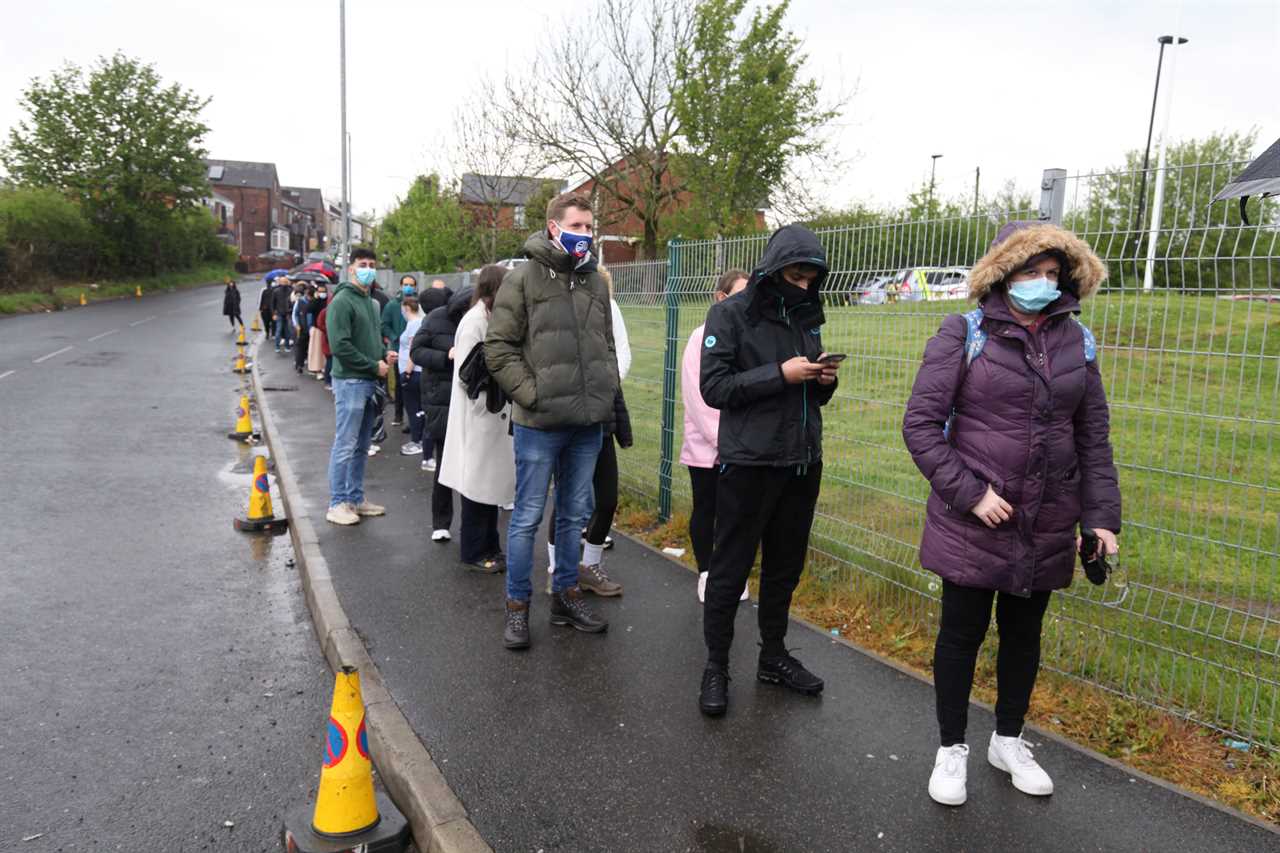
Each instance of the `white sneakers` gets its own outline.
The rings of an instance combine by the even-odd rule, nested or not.
[[[341,525],[352,525],[360,523],[360,519],[353,506],[348,503],[343,503],[329,508],[326,514],[326,518],[329,522]]]
[[[705,603],[705,593],[709,572],[700,572],[697,587],[697,595],[700,603]],[[740,597],[740,601],[745,601],[749,599],[749,587],[745,585],[743,591]]]
[[[366,499],[359,504],[352,507],[355,513],[362,517],[384,516],[386,511],[384,506],[372,503]]]
[[[967,797],[966,783],[969,748],[966,744],[957,744],[949,747],[940,747],[937,752],[933,771],[929,781],[928,789],[930,797],[936,802],[950,806],[958,806],[963,804]]]
[[[421,466],[423,471],[435,472],[437,469],[437,464],[435,459],[432,457],[426,459]]]
[[[431,540],[434,542],[441,543],[451,541],[451,536],[450,531],[446,529],[434,529],[431,535]]]
[[[402,445],[400,449],[400,455],[407,456],[420,455],[422,452],[422,445],[411,441]]]
[[[988,761],[993,767],[1010,774],[1015,789],[1034,796],[1046,796],[1053,793],[1053,781],[1035,760],[1028,744],[1020,737],[1003,737],[993,732],[988,750]],[[960,806],[966,801],[967,761],[970,748],[963,743],[948,747],[940,747],[937,751],[934,768],[929,781],[928,790],[930,796],[935,802],[950,806]]]
[[[1010,774],[1015,788],[1024,793],[1035,796],[1046,796],[1053,793],[1053,782],[1046,772],[1035,761],[1028,744],[1020,736],[1012,737],[1003,737],[993,732],[988,750],[988,761],[994,767]]]

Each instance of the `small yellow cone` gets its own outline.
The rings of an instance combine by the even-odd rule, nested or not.
[[[237,355],[233,369],[233,372],[244,374],[249,372],[243,351],[240,351]]]
[[[274,517],[270,494],[269,480],[265,456],[259,455],[254,458],[254,470],[250,493],[247,519],[236,519],[233,526],[238,530],[249,532],[282,530],[288,527],[287,519]]]
[[[358,672],[352,667],[344,667],[336,675],[333,701],[325,739],[325,752],[312,824],[314,831],[325,836],[346,836],[364,831],[376,825],[380,818],[376,802],[364,720],[364,710]]]
[[[243,347],[247,346],[247,342],[244,327],[241,325],[237,341],[236,342],[237,347]]]
[[[253,429],[248,395],[242,395],[237,410],[237,418],[234,431],[228,434],[229,438],[248,442],[258,438]]]
[[[86,294],[82,291],[79,298],[79,305],[83,306],[87,305],[87,301]]]
[[[262,331],[259,323],[259,318],[257,314],[254,314],[252,320],[250,330],[256,332]]]

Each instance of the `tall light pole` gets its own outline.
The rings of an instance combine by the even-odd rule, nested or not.
[[[928,196],[927,212],[930,216],[932,212],[932,202],[934,193],[936,170],[936,161],[944,155],[941,154],[933,154],[931,157],[931,173]]]
[[[1135,232],[1141,229],[1144,212],[1145,200],[1145,192],[1156,109],[1157,105],[1164,52],[1166,46],[1173,43],[1176,37],[1165,35],[1158,38],[1159,47],[1158,61],[1149,124],[1148,135],[1145,148],[1134,228]],[[1187,44],[1188,39],[1184,37],[1177,37],[1177,45]]]
[[[345,0],[339,0],[340,12],[340,95],[342,163],[342,204],[343,226],[343,253],[344,262],[349,264],[351,237],[348,186],[348,145],[346,95],[345,23]]]
[[[1161,224],[1167,168],[1168,138],[1177,62],[1178,50],[1171,52],[1171,63],[1170,78],[1166,95],[1161,137],[1158,143],[1158,163],[1150,225],[1143,288],[1146,293],[1152,291],[1154,286],[1154,269],[1158,238]],[[1168,43],[1176,47],[1189,41],[1181,37],[1166,36],[1161,38],[1161,50]]]

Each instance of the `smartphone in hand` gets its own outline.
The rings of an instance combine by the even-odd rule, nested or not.
[[[847,354],[839,353],[827,353],[816,360],[818,364],[831,365],[838,364],[847,358]]]

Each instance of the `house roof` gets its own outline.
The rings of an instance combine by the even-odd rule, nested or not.
[[[249,161],[223,160],[206,159],[207,177],[212,186],[264,188],[270,189],[278,185],[278,178],[275,164]]]
[[[484,175],[473,173],[466,173],[461,176],[460,196],[461,202],[476,204],[497,204],[519,206],[526,204],[530,198],[540,192],[545,181],[550,179],[534,177]],[[565,186],[565,181],[552,181],[559,191]]]
[[[318,188],[285,186],[281,188],[282,192],[296,198],[296,203],[303,207],[312,210],[324,208],[322,191]]]

